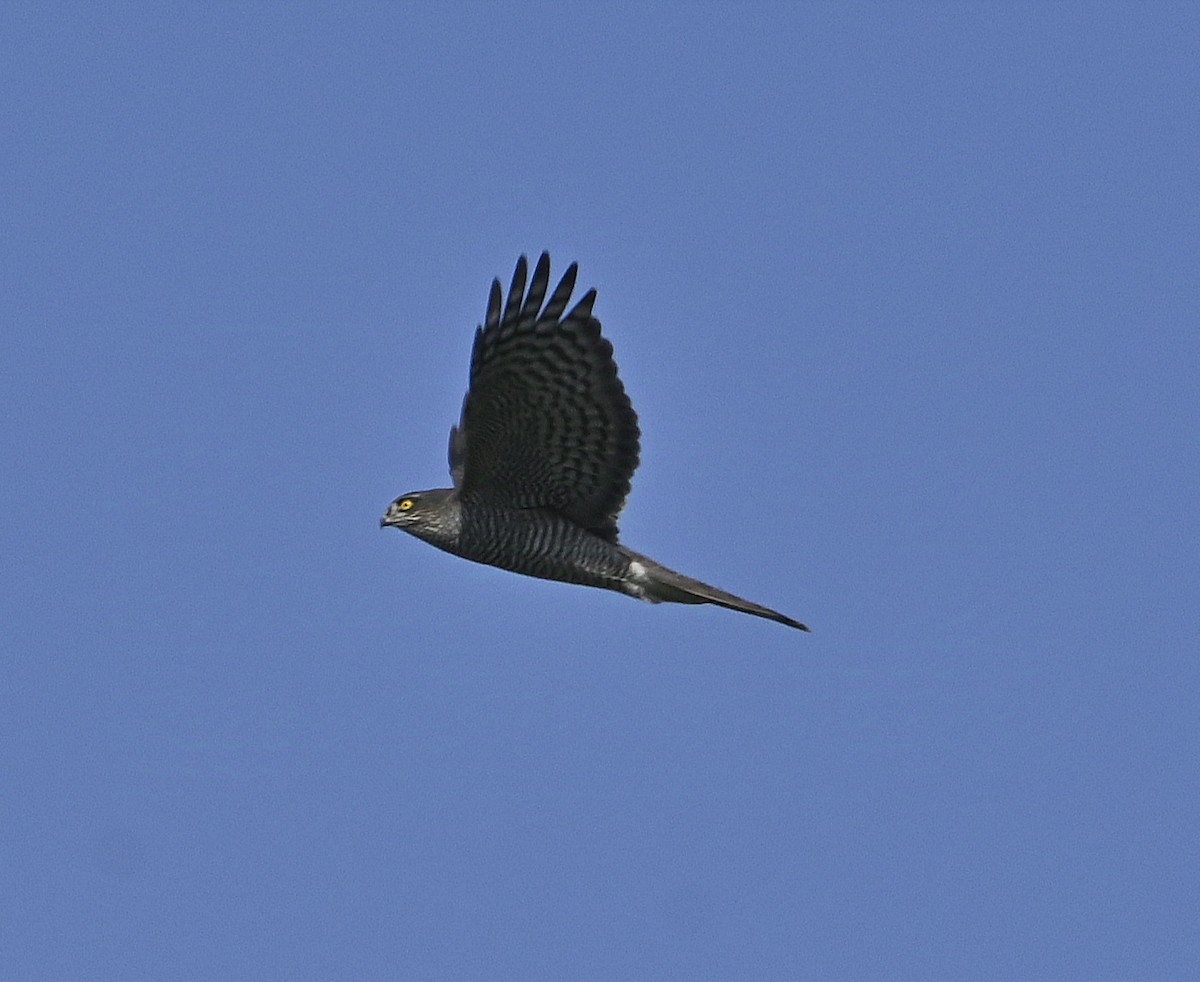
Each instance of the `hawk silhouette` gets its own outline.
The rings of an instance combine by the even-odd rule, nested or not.
[[[484,324],[477,329],[471,359],[469,386],[458,425],[450,430],[449,461],[454,488],[410,492],[391,502],[380,527],[396,527],[461,558],[532,576],[613,590],[653,603],[713,604],[809,631],[805,625],[785,615],[676,572],[619,543],[618,518],[629,493],[640,450],[638,420],[616,370],[612,347],[592,313],[597,291],[590,290],[564,315],[576,283],[577,265],[572,263],[543,307],[549,283],[550,259],[543,251],[526,292],[528,263],[520,257],[506,299],[498,279],[492,282]]]

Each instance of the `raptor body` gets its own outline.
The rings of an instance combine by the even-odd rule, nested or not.
[[[449,458],[454,487],[403,494],[390,505],[380,525],[396,527],[459,557],[527,575],[613,590],[654,603],[714,604],[807,631],[808,627],[785,615],[688,577],[631,550],[618,541],[618,520],[639,461],[640,439],[637,418],[618,375],[611,347],[592,312],[597,293],[591,289],[564,315],[574,287],[578,268],[572,264],[543,307],[549,284],[549,256],[542,253],[526,293],[527,259],[520,258],[506,299],[497,279],[491,285],[485,322],[477,329],[472,353],[469,388],[458,425],[451,429]]]

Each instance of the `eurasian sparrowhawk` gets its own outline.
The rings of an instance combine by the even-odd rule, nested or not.
[[[618,519],[640,458],[638,420],[618,375],[611,343],[601,336],[601,324],[592,314],[597,291],[590,289],[564,317],[576,280],[577,266],[572,263],[543,308],[549,281],[549,256],[541,254],[526,294],[527,260],[520,257],[506,300],[498,280],[492,282],[484,324],[475,333],[468,388],[459,424],[450,431],[449,456],[454,488],[412,492],[394,500],[381,521],[460,557],[536,577],[610,589],[653,603],[710,603],[809,630],[796,620],[675,572],[618,543]]]

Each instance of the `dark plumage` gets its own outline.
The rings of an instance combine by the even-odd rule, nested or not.
[[[543,308],[549,282],[549,256],[542,253],[526,294],[527,260],[519,258],[506,301],[498,279],[492,283],[484,325],[476,329],[468,389],[459,424],[451,430],[449,456],[454,488],[409,493],[392,502],[380,525],[397,527],[460,557],[528,575],[614,590],[651,602],[710,603],[759,616],[807,631],[808,627],[784,615],[675,572],[618,543],[618,519],[640,458],[638,420],[616,371],[612,348],[592,314],[597,292],[590,289],[564,317],[578,271],[572,263]]]

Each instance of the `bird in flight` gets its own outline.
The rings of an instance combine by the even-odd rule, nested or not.
[[[572,263],[544,306],[550,275],[549,255],[543,251],[526,292],[527,257],[519,258],[506,299],[498,279],[492,282],[484,324],[476,329],[467,390],[459,424],[450,430],[449,461],[454,488],[410,492],[393,501],[379,524],[398,528],[461,558],[536,577],[608,589],[653,603],[713,604],[809,631],[804,623],[674,571],[618,543],[618,520],[639,462],[640,434],[636,414],[618,376],[611,343],[601,336],[601,324],[592,314],[597,291],[590,290],[564,315],[576,283],[577,265]]]

